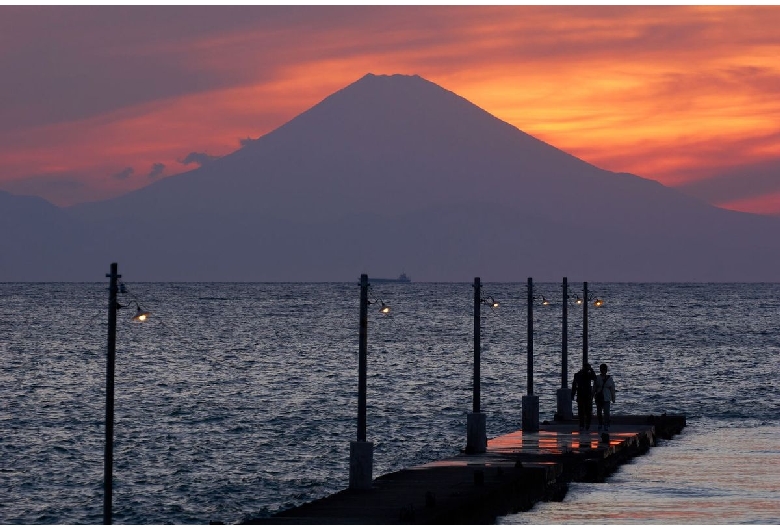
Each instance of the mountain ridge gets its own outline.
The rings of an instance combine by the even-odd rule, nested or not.
[[[593,281],[739,281],[780,281],[780,249],[772,236],[780,227],[780,219],[727,212],[643,177],[606,171],[531,136],[454,93],[418,76],[369,74],[329,96],[276,129],[207,165],[163,180],[115,199],[74,206],[64,210],[82,230],[73,237],[73,263],[80,262],[91,278],[111,260],[142,270],[140,278],[197,281],[335,281],[352,278],[361,272],[393,277],[403,268],[417,280],[461,281],[477,275],[503,281],[520,281],[529,276],[551,280],[561,275]]]

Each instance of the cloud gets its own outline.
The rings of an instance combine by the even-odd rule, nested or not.
[[[134,169],[131,167],[126,167],[121,171],[112,175],[112,178],[118,180],[125,180],[129,178],[134,172]]]
[[[44,173],[55,169],[78,173],[96,189],[112,188],[117,194],[159,178],[152,161],[164,161],[169,172],[183,152],[194,148],[223,155],[240,147],[278,127],[366,73],[415,73],[452,91],[535,137],[608,170],[634,173],[672,186],[722,172],[723,168],[780,156],[780,143],[731,151],[727,148],[737,139],[772,134],[780,119],[780,73],[776,59],[780,10],[775,6],[548,6],[249,6],[222,9],[204,6],[73,8],[50,6],[35,9],[5,7],[0,22],[0,63],[5,78],[15,80],[0,86],[0,182],[13,176]],[[105,177],[125,165],[148,169],[124,180]],[[190,153],[183,163],[201,166],[214,158],[203,153]]]
[[[193,163],[199,166],[205,165],[220,157],[197,152],[191,152],[183,159],[178,161],[184,165],[188,165]]]
[[[244,147],[255,141],[256,140],[249,137],[245,138],[243,138],[239,139],[239,140],[241,147]]]
[[[166,167],[165,164],[161,163],[154,163],[151,168],[151,170],[148,176],[151,180],[161,175],[164,171]]]

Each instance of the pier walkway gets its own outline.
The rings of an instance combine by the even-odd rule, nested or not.
[[[589,432],[580,432],[576,421],[558,422],[545,422],[536,433],[514,432],[489,440],[486,453],[474,454],[463,453],[444,459],[384,475],[374,479],[372,489],[362,491],[344,490],[325,498],[283,511],[267,518],[246,521],[247,524],[492,524],[498,516],[530,509],[538,501],[563,500],[570,481],[593,482],[601,481],[623,463],[655,446],[659,438],[668,439],[681,432],[686,423],[685,416],[618,416],[613,417],[608,439],[594,429]]]

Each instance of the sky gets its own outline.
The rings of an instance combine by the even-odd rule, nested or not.
[[[218,6],[0,6],[0,190],[41,197],[61,206],[114,197],[201,165],[238,149],[246,139],[263,136],[365,74],[417,74],[452,91],[529,134],[604,169],[631,173],[658,181],[721,207],[747,212],[780,215],[780,17],[780,6]]]

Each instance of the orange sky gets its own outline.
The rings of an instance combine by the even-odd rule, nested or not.
[[[190,152],[218,156],[237,150],[242,138],[261,136],[365,74],[417,74],[455,92],[520,129],[600,167],[654,179],[723,207],[780,215],[780,7],[617,7],[613,6],[399,7],[5,7],[0,7],[0,132],[0,188],[14,193],[39,195],[61,206],[113,196],[198,166],[183,163]]]

